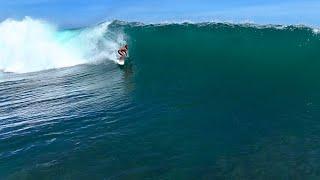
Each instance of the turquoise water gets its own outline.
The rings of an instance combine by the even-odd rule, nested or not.
[[[320,83],[318,74],[320,66],[320,37],[312,28],[302,27],[262,26],[208,23],[191,24],[144,25],[133,23],[116,22],[109,25],[108,33],[123,33],[129,46],[129,56],[125,67],[120,67],[113,62],[108,60],[74,66],[24,74],[2,73],[0,81],[0,179],[193,179],[318,179],[320,174],[319,158],[320,154]]]

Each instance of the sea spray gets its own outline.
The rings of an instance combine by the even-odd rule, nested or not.
[[[108,26],[110,23],[106,22],[93,27],[74,30],[60,30],[55,26],[44,21],[27,17],[20,21],[9,19],[0,23],[0,70],[7,72],[15,72],[19,73],[39,71],[49,69],[67,67],[86,63],[90,63],[103,60],[116,60],[116,51],[119,46],[124,43],[123,36],[124,35],[108,32]]]

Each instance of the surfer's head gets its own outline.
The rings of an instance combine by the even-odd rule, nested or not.
[[[124,46],[127,50],[128,49],[128,45],[127,44]]]

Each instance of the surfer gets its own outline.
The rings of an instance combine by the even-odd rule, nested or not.
[[[118,54],[120,55],[119,60],[118,58],[117,62],[119,65],[124,65],[125,63],[125,58],[127,57],[128,53],[128,45],[125,45],[118,50]]]
[[[124,59],[127,55],[128,49],[128,45],[125,45],[118,50],[118,54],[120,55],[120,59]]]

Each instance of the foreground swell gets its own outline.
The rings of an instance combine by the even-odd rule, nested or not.
[[[315,34],[312,29],[303,27],[257,27],[249,25],[211,24],[183,24],[149,25],[114,22],[107,26],[111,32],[124,32],[128,38],[130,56],[125,67],[121,68],[109,61],[99,64],[87,64],[66,68],[26,74],[7,74],[0,82],[0,178],[25,179],[63,178],[68,179],[87,178],[104,179],[205,179],[217,179],[292,178],[317,178],[320,168],[317,164],[320,151],[319,141],[320,95],[320,87],[318,70],[320,66],[318,51],[320,47],[319,35]]]

